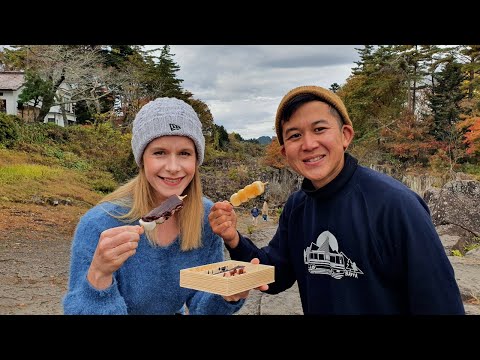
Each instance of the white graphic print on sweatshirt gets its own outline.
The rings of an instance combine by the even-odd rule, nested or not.
[[[343,252],[339,251],[337,239],[333,234],[328,231],[323,231],[318,237],[315,244],[312,242],[304,251],[304,262],[307,266],[308,271],[312,274],[325,274],[339,280],[345,276],[357,278],[363,273],[350,258],[347,257]]]

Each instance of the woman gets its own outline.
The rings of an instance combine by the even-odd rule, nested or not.
[[[201,122],[191,106],[176,98],[160,98],[146,104],[138,113],[133,123],[132,136],[132,150],[140,172],[135,178],[105,197],[82,217],[76,229],[72,246],[69,284],[68,291],[63,300],[64,314],[175,314],[187,312],[191,314],[233,314],[241,308],[249,291],[227,297],[179,287],[180,269],[224,261],[223,240],[212,232],[207,216],[212,205],[211,201],[203,197],[198,167],[203,162],[205,145]],[[138,220],[169,197],[175,195],[188,195],[183,199],[184,206],[166,221],[150,231],[145,231],[139,224]]]
[[[265,200],[262,207],[262,217],[264,221],[267,221],[268,215],[269,210],[267,201]]]

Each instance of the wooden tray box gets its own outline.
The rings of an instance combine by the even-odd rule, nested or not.
[[[180,286],[182,287],[218,294],[224,296],[228,296],[258,287],[262,285],[274,282],[274,267],[272,266],[232,260],[224,261],[180,270]],[[242,267],[241,272],[225,278],[224,274],[237,266]]]

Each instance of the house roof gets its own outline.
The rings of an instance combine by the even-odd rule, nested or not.
[[[0,72],[0,90],[18,90],[23,84],[25,80],[24,79],[24,74],[23,72],[13,71],[7,71],[3,72]]]

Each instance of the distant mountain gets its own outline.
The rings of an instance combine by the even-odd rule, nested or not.
[[[272,142],[272,138],[268,136],[262,136],[258,138],[257,141],[262,145],[270,144]]]

